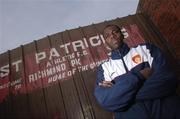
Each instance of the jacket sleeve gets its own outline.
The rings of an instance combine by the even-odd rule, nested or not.
[[[99,66],[97,77],[95,90],[94,94],[99,104],[104,108],[109,111],[122,111],[128,108],[133,101],[136,93],[137,91],[141,86],[144,81],[144,79],[141,74],[140,74],[136,72],[129,72],[120,76],[118,76],[112,81],[114,81],[114,85],[110,88],[108,88],[100,87],[98,84],[100,81],[101,83],[103,79],[104,81],[104,72],[102,66]]]
[[[142,87],[138,92],[136,98],[139,99],[151,99],[158,98],[169,95],[175,93],[177,82],[178,81],[173,71],[170,67],[165,57],[159,48],[158,48],[151,44],[147,44],[147,46],[146,46],[150,51],[151,57],[153,58],[152,63],[153,74],[147,79],[144,83]]]

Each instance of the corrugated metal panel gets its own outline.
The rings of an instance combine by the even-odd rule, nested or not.
[[[57,118],[61,119],[66,118],[85,119],[99,119],[104,118],[109,119],[113,118],[113,114],[102,109],[97,103],[93,94],[96,76],[96,67],[102,62],[108,58],[109,52],[104,44],[104,40],[101,33],[104,27],[108,24],[116,24],[122,27],[125,31],[125,35],[130,35],[126,38],[125,42],[131,47],[144,42],[152,42],[165,51],[168,51],[165,45],[154,29],[155,29],[143,15],[137,14],[138,15],[129,16],[122,18],[118,18],[113,20],[74,29],[65,31],[51,35],[41,39],[7,52],[0,55],[0,66],[1,70],[0,87],[0,117],[2,118],[6,117],[21,118]]]
[[[180,12],[179,14],[180,8],[180,1],[178,0],[140,0],[139,3],[138,7],[137,12],[142,12],[146,13],[153,22],[157,27],[159,30],[168,41],[168,43],[172,46],[174,50],[173,51],[179,61],[180,57],[180,43],[178,37],[179,39],[180,28],[179,24],[180,18]]]
[[[9,68],[9,56],[8,52],[4,52],[6,53],[0,54],[0,67],[5,69],[7,70],[3,71],[0,72],[4,74],[2,75],[6,75],[5,77],[1,78],[0,83],[1,83],[1,87],[4,83],[4,87],[1,88],[0,93],[0,99],[1,103],[0,110],[0,116],[3,117],[8,117],[8,113],[12,112],[10,111],[11,107],[10,107],[11,105],[10,100],[8,100],[4,101],[5,98],[10,97],[9,88],[6,84],[9,82],[10,82],[10,74],[8,70]]]

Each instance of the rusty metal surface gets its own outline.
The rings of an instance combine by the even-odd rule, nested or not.
[[[179,61],[180,57],[180,42],[178,38],[180,37],[179,35],[180,31],[180,1],[178,0],[140,0],[139,3],[138,7],[137,12],[142,12],[148,15],[149,17],[153,22],[159,30],[168,41],[168,44],[172,46],[174,54],[175,52],[176,54],[176,56]]]
[[[63,119],[67,118],[80,119],[113,119],[113,114],[102,109],[97,103],[93,94],[96,76],[96,68],[99,64],[107,59],[109,53],[104,44],[104,40],[102,36],[102,29],[108,24],[116,24],[122,27],[126,30],[125,34],[127,37],[125,41],[130,47],[134,46],[140,43],[151,42],[167,52],[166,47],[163,43],[158,34],[153,31],[154,27],[148,23],[147,19],[141,14],[129,16],[122,18],[118,18],[113,20],[78,28],[57,33],[17,48],[4,53],[0,55],[0,70],[1,68],[0,77],[0,118],[8,117],[17,118],[36,118]]]

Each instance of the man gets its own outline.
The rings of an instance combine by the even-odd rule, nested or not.
[[[120,119],[135,119],[133,118],[142,119],[169,119],[180,118],[180,105],[179,100],[175,93],[177,84],[177,79],[174,73],[170,67],[166,59],[160,49],[149,43],[139,45],[130,49],[123,41],[124,38],[119,27],[115,25],[107,25],[104,30],[103,33],[106,43],[112,50],[111,58],[107,61],[101,64],[98,69],[96,85],[94,94],[99,104],[105,109],[109,111],[115,112],[115,118]]]

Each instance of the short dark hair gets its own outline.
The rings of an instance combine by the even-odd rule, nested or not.
[[[104,35],[104,30],[109,27],[114,27],[118,28],[119,32],[123,35],[123,34],[121,30],[121,29],[122,28],[117,25],[113,24],[109,24],[105,26],[103,30],[103,37]]]

